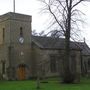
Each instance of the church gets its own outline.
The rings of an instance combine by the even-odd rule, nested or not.
[[[47,37],[33,36],[31,35],[32,31],[32,16],[28,15],[21,14],[10,12],[0,16],[0,79],[11,80],[26,80],[30,79],[35,78],[37,77],[37,73],[39,73],[39,76],[42,78],[47,77],[51,77],[62,76],[63,74],[63,64],[65,45],[64,38],[55,38]],[[85,74],[89,74],[90,70],[90,49],[86,43],[84,42],[70,42],[71,53],[70,56],[70,68],[73,74],[80,76],[82,74],[87,75]]]

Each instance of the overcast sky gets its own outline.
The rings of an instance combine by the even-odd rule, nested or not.
[[[32,27],[33,31],[34,29],[38,31],[36,32],[39,32],[43,30],[44,30],[48,29],[46,28],[47,24],[46,25],[47,21],[46,15],[42,14],[44,15],[40,14],[40,6],[41,8],[40,2],[39,2],[36,0],[16,0],[16,13],[20,13],[25,14],[32,15]],[[86,39],[86,41],[90,46],[90,3],[87,4],[86,2],[86,4],[82,6],[82,5],[78,7],[85,13],[85,19],[86,25],[84,25],[82,29],[83,29],[82,33],[83,37],[87,38]],[[0,0],[0,15],[4,14],[8,12],[13,12],[13,0]]]

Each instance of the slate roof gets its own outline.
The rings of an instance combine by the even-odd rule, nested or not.
[[[76,43],[82,50],[82,54],[85,55],[90,55],[90,49],[86,43],[84,42],[73,42]]]
[[[32,40],[39,48],[46,49],[65,49],[65,39],[63,38],[58,38],[46,37],[36,36],[32,36]],[[90,55],[90,49],[86,43],[84,42],[70,42],[70,48],[73,49],[78,50],[82,50],[82,54],[85,55]]]

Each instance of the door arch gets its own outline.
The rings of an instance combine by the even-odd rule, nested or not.
[[[25,80],[26,78],[26,65],[24,64],[20,64],[17,69],[17,72],[18,80]]]

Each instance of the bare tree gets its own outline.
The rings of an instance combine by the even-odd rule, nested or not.
[[[51,37],[55,38],[59,38],[63,37],[63,32],[59,30],[53,30],[49,31],[46,35],[48,38],[48,36]]]
[[[69,63],[70,53],[70,40],[71,32],[73,32],[75,28],[76,25],[78,28],[78,22],[82,22],[81,21],[79,18],[79,16],[82,12],[77,9],[76,7],[83,2],[88,1],[90,0],[40,0],[40,1],[43,5],[43,6],[42,10],[47,12],[44,13],[49,13],[52,17],[52,22],[51,26],[53,26],[53,25],[58,27],[59,29],[59,30],[63,31],[65,38],[65,57],[63,65],[64,63],[64,71],[63,82],[67,83],[71,83],[73,82],[75,78],[74,77],[70,71]]]
[[[47,35],[47,33],[46,35],[44,31],[42,31],[39,33],[35,30],[33,30],[32,33],[33,36],[39,36],[46,37]]]
[[[38,34],[36,30],[32,30],[32,35],[34,36],[38,36]]]

